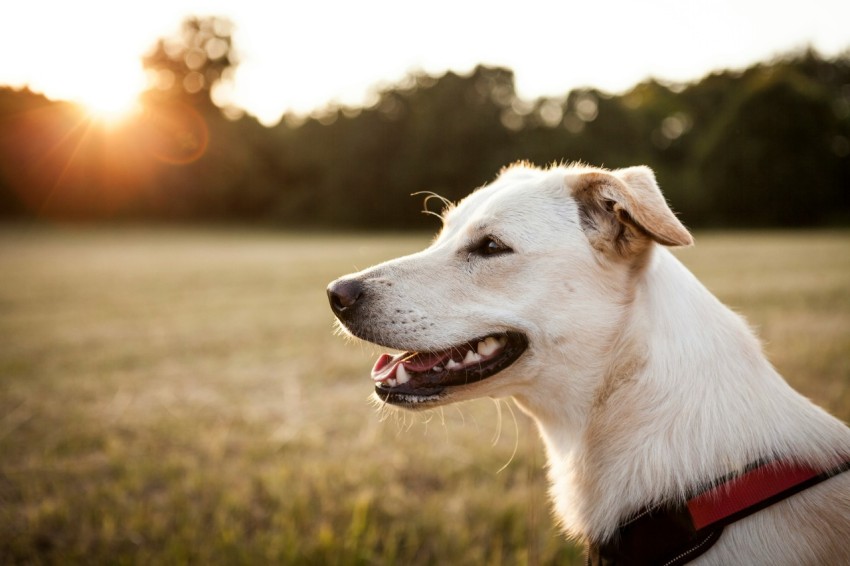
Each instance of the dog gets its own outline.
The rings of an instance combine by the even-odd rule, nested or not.
[[[443,228],[428,249],[338,279],[328,286],[328,296],[339,325],[352,336],[404,353],[380,356],[372,371],[374,394],[383,403],[416,411],[483,396],[510,397],[536,422],[546,449],[554,511],[567,535],[585,541],[592,564],[716,564],[827,565],[850,564],[850,472],[850,428],[794,391],[768,362],[759,342],[744,320],[716,299],[667,248],[693,245],[692,236],[667,205],[651,169],[641,166],[609,170],[577,164],[539,168],[521,162],[503,169],[495,180],[443,211]],[[769,495],[746,507],[760,489]]]

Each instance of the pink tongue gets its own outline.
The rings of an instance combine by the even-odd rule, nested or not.
[[[372,374],[376,374],[380,372],[393,358],[390,354],[384,353],[378,359],[374,365],[372,370]]]
[[[371,372],[373,380],[378,381],[383,381],[395,377],[397,368],[400,363],[404,363],[405,369],[412,372],[426,372],[435,366],[440,365],[449,359],[450,352],[446,351],[442,352],[412,353],[404,353],[393,356],[389,354],[383,354],[377,359]]]
[[[393,356],[385,353],[380,356],[376,362],[371,372],[371,376],[374,381],[384,381],[395,377],[398,365],[400,362],[402,355]]]
[[[448,352],[436,352],[432,353],[428,353],[416,354],[404,360],[405,368],[415,372],[420,372],[429,370],[435,366],[441,364],[448,356]]]

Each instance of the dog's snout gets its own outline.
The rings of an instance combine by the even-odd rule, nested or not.
[[[343,279],[332,282],[328,287],[327,291],[330,304],[333,311],[336,315],[341,317],[350,312],[357,302],[363,295],[364,289],[362,283],[354,279],[347,280]]]

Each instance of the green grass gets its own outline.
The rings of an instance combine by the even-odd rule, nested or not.
[[[541,442],[529,420],[507,403],[483,400],[422,415],[383,418],[367,400],[371,389],[367,373],[378,350],[335,337],[324,291],[327,282],[340,275],[425,246],[429,236],[331,236],[232,231],[6,227],[0,231],[0,563],[85,564],[580,564],[582,553],[559,535],[550,515]],[[697,235],[698,246],[678,253],[704,282],[759,329],[773,362],[795,387],[845,420],[850,419],[850,232]]]

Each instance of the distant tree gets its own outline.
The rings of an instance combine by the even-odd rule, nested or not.
[[[28,89],[16,90],[6,87],[0,87],[0,219],[27,215],[39,207],[47,197],[49,189],[33,171],[33,163],[46,153],[51,144],[56,144],[57,140],[48,134],[62,122],[64,117],[59,105]],[[45,169],[43,162],[40,168]]]
[[[379,229],[417,229],[433,227],[433,219],[420,214],[423,197],[411,198],[411,193],[429,190],[455,201],[492,178],[502,166],[524,158],[539,164],[578,160],[614,168],[643,162],[653,167],[668,199],[688,225],[788,226],[850,223],[850,51],[829,60],[810,50],[738,71],[720,71],[686,86],[648,80],[621,96],[587,88],[529,102],[516,95],[512,70],[480,66],[465,74],[448,72],[436,77],[417,72],[379,93],[375,103],[363,108],[326,107],[305,118],[290,115],[275,128],[265,128],[249,115],[236,118],[216,106],[215,90],[236,67],[231,24],[222,18],[188,18],[177,37],[160,39],[143,62],[154,79],[144,98],[144,111],[116,130],[92,122],[73,104],[53,102],[26,90],[0,89],[0,217],[35,216],[82,219],[156,218],[189,221],[268,222],[286,226]]]
[[[267,215],[267,210],[278,197],[277,171],[269,166],[273,137],[251,117],[242,116],[237,120],[226,119],[215,100],[215,87],[230,78],[237,64],[232,37],[233,25],[229,20],[218,17],[191,18],[185,19],[178,36],[159,39],[154,48],[142,61],[153,79],[151,87],[144,95],[144,110],[136,126],[139,142],[165,166],[157,167],[157,185],[149,191],[148,208],[157,216],[186,220],[196,219],[242,221]]]
[[[740,89],[739,101],[729,106],[717,121],[698,160],[697,172],[704,186],[713,218],[721,223],[746,226],[807,225],[819,224],[834,213],[834,208],[845,191],[836,178],[839,164],[832,146],[837,125],[828,93],[823,87],[792,71],[764,74],[749,81],[747,87]]]
[[[212,90],[221,80],[228,80],[237,63],[233,47],[232,35],[233,25],[228,19],[217,17],[193,18],[184,20],[180,34],[176,37],[160,39],[151,53],[143,57],[143,66],[153,74],[153,89],[147,94],[155,99],[171,98],[186,99],[193,103],[212,104]]]

